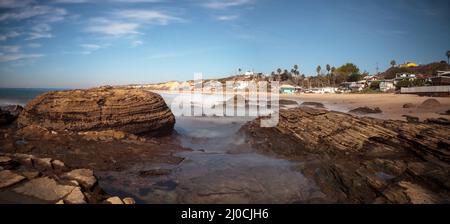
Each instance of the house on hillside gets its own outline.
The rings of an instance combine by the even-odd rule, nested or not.
[[[417,76],[415,74],[405,73],[399,73],[397,74],[396,75],[396,79],[395,77],[394,82],[395,86],[399,81],[407,80],[408,81],[413,81],[417,79]]]
[[[437,74],[438,72],[437,76],[431,78],[431,81],[434,86],[450,85],[450,71],[438,71]]]
[[[387,92],[391,90],[395,90],[395,87],[394,80],[383,80],[381,81],[380,82],[379,87],[381,92]]]

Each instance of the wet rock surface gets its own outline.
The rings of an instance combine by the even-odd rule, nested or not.
[[[312,108],[304,107],[281,111],[279,124],[273,128],[260,128],[258,119],[248,123],[241,128],[241,133],[246,135],[247,142],[262,152],[275,156],[305,162],[297,168],[308,177],[314,179],[319,186],[322,192],[326,194],[325,201],[343,203],[448,203],[450,199],[450,183],[448,179],[450,175],[450,130],[447,125],[426,123],[411,123],[399,121],[388,121],[371,118],[361,118],[348,114]]]
[[[104,203],[107,198],[106,193],[123,197],[131,197],[135,196],[121,192],[109,192],[103,193],[101,182],[108,178],[111,172],[120,172],[135,166],[142,166],[143,168],[136,171],[138,175],[140,170],[147,171],[145,167],[154,164],[178,164],[184,159],[173,154],[189,150],[180,146],[177,142],[171,141],[169,137],[139,137],[125,132],[112,130],[83,132],[61,131],[52,131],[36,125],[30,125],[22,128],[10,127],[0,128],[0,184],[0,202],[10,203]],[[129,199],[126,204],[133,203]]]
[[[32,155],[15,153],[0,153],[0,157],[9,158],[8,164],[2,163],[1,166],[4,170],[0,171],[0,203],[47,203],[70,204],[101,203],[105,203],[108,197],[99,186],[95,184],[97,180],[92,171],[84,168],[82,173],[80,170],[71,170],[71,168],[65,166],[60,170],[50,169],[24,162],[25,157],[30,158],[34,161],[38,161],[43,159]],[[89,179],[89,183],[95,183],[86,187],[80,187],[77,180],[81,180],[85,184]]]
[[[143,90],[122,88],[102,87],[93,89],[81,90],[56,91],[43,94],[30,101],[20,115],[18,120],[19,126],[23,127],[31,125],[36,125],[50,130],[59,131],[67,130],[72,131],[100,131],[112,129],[129,133],[138,134],[160,134],[172,131],[175,122],[175,118],[163,99],[159,94]]]

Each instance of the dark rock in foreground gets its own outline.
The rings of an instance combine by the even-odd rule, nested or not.
[[[92,89],[49,92],[39,96],[29,102],[19,117],[18,122],[19,126],[37,125],[50,130],[91,131],[106,130],[111,129],[136,134],[160,134],[172,130],[175,123],[175,119],[172,113],[161,96],[155,93],[142,90],[122,88],[103,87]]]
[[[363,107],[359,107],[357,108],[349,111],[349,113],[364,115],[362,114],[373,114],[382,113],[382,110],[380,108],[376,107],[376,108]]]
[[[325,107],[322,103],[316,102],[304,102],[300,105],[305,106],[310,106],[318,108],[325,108]]]
[[[307,176],[314,179],[321,189],[327,196],[327,202],[362,203],[448,203],[450,199],[450,129],[444,125],[425,123],[410,123],[399,121],[388,121],[371,118],[361,118],[348,114],[304,107],[280,111],[280,123],[275,128],[260,128],[258,119],[248,123],[240,131],[246,135],[247,142],[263,152],[303,162],[299,169]]]
[[[21,112],[23,111],[23,108],[21,106],[17,105],[10,105],[12,106],[8,106],[0,107],[0,125],[6,125],[10,124],[16,120]]]

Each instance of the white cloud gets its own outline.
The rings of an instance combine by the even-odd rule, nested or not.
[[[85,44],[81,44],[80,47],[84,49],[80,52],[79,53],[87,55],[93,53],[93,52],[101,49],[106,48],[110,46],[109,44],[101,44],[103,45],[96,44],[92,44],[89,43]]]
[[[137,47],[142,45],[145,43],[143,41],[139,40],[135,40],[131,42],[131,46],[133,47]]]
[[[38,24],[34,26],[31,28],[31,32],[28,35],[30,36],[26,39],[28,40],[32,40],[44,38],[51,38],[54,36],[50,33],[51,29],[51,26],[47,24],[43,23],[42,24]]]
[[[21,47],[16,45],[7,45],[3,46],[0,46],[0,50],[4,51],[5,52],[11,53],[15,53],[19,52]]]
[[[181,19],[177,17],[172,16],[166,13],[161,11],[151,10],[121,10],[123,11],[118,11],[113,14],[119,18],[128,19],[142,23],[146,23],[162,25],[166,25],[170,23],[172,21],[181,21]]]
[[[0,22],[11,20],[22,20],[29,19],[35,17],[39,17],[45,21],[52,22],[54,22],[62,20],[67,13],[65,9],[61,8],[57,8],[49,6],[45,6],[37,5],[36,6],[32,6],[15,9],[9,12],[8,12],[1,14],[0,18]]]
[[[223,15],[221,16],[217,16],[216,19],[222,21],[229,21],[234,20],[240,17],[237,15]]]
[[[101,45],[91,44],[81,44],[80,46],[83,48],[90,50],[97,50],[103,47],[99,46]]]
[[[8,39],[16,37],[20,35],[21,34],[15,31],[10,31],[4,34],[0,34],[0,41],[4,41]]]
[[[19,53],[15,53],[13,54],[0,54],[0,62],[4,62],[20,60],[25,59],[32,59],[37,58],[45,56],[41,54],[27,54]]]
[[[240,6],[250,4],[254,2],[254,0],[209,0],[208,2],[203,4],[203,6],[212,9],[221,10],[228,9],[228,8]]]
[[[104,34],[105,35],[115,36],[119,36],[130,35],[138,34],[140,33],[136,30],[139,28],[139,24],[131,22],[125,22],[109,20],[104,18],[95,18],[90,21],[90,23],[86,29],[88,32]]]

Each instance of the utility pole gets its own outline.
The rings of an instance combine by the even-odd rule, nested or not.
[[[376,66],[376,71],[377,75],[381,74],[379,72],[379,64],[377,61]]]

